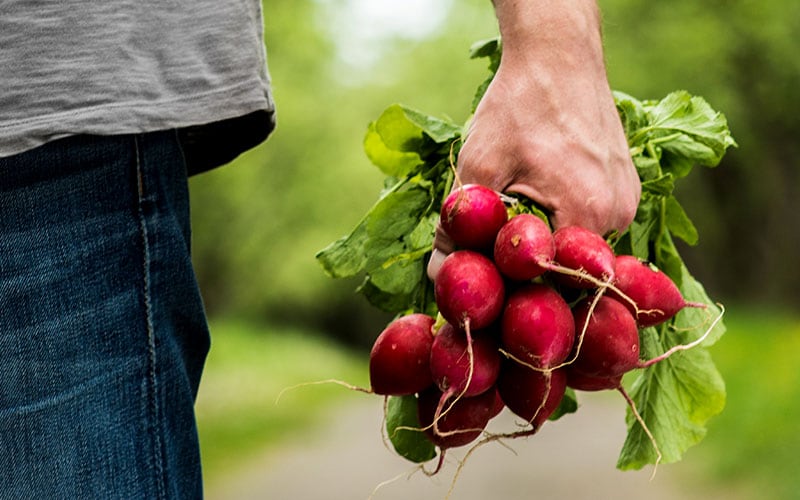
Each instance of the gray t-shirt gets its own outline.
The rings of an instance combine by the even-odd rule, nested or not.
[[[271,116],[274,110],[264,48],[261,3],[256,0],[4,0],[0,4],[0,157],[12,155],[61,137],[82,133],[103,135],[133,133],[193,126],[222,121],[261,111]]]

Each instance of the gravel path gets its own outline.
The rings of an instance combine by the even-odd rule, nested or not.
[[[468,460],[450,496],[451,500],[520,500],[524,499],[553,500],[695,500],[736,499],[730,492],[690,492],[673,466],[661,466],[655,478],[651,481],[652,467],[634,472],[622,472],[615,469],[616,458],[625,436],[624,416],[625,404],[613,394],[582,394],[580,411],[559,421],[548,423],[536,436],[511,443],[513,450],[495,443],[479,448]],[[381,440],[382,407],[374,398],[367,398],[341,408],[330,416],[329,433],[310,435],[307,440],[265,454],[207,493],[207,500],[276,500],[291,499],[314,500],[354,500],[371,498],[375,500],[421,500],[446,498],[457,466],[452,458],[437,476],[429,477],[419,472],[410,474],[414,466],[386,448]],[[515,423],[506,411],[496,424],[498,429],[509,430]],[[383,481],[392,481],[376,489]]]

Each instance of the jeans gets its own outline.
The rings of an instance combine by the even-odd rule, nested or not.
[[[0,499],[177,499],[202,497],[199,451],[193,406],[210,341],[204,310],[190,259],[189,206],[186,169],[176,132],[169,131],[135,135],[102,137],[80,136],[59,140],[0,161]]]

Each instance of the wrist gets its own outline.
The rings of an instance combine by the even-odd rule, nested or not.
[[[549,67],[554,64],[560,67],[582,67],[591,66],[604,68],[601,29],[600,13],[595,0],[493,0],[503,43],[503,57],[507,63],[535,64]]]

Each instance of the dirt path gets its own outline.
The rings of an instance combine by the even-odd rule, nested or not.
[[[734,499],[728,492],[690,492],[672,466],[661,466],[654,481],[650,479],[652,467],[636,472],[622,472],[615,469],[616,458],[625,436],[624,405],[614,394],[582,394],[580,411],[560,421],[548,424],[534,437],[512,443],[513,451],[496,443],[478,449],[467,462],[451,495],[451,500],[521,499],[554,500],[695,500]],[[419,472],[409,475],[414,466],[385,448],[380,437],[382,415],[380,405],[372,398],[342,408],[330,416],[329,432],[324,435],[311,435],[307,441],[293,443],[291,447],[270,451],[207,493],[208,500],[278,500],[291,499],[314,500],[355,500],[372,498],[376,500],[421,500],[446,498],[456,467],[452,458],[439,475],[430,478]],[[512,429],[513,419],[508,415],[496,423],[503,430]],[[394,479],[375,491],[378,484]]]

